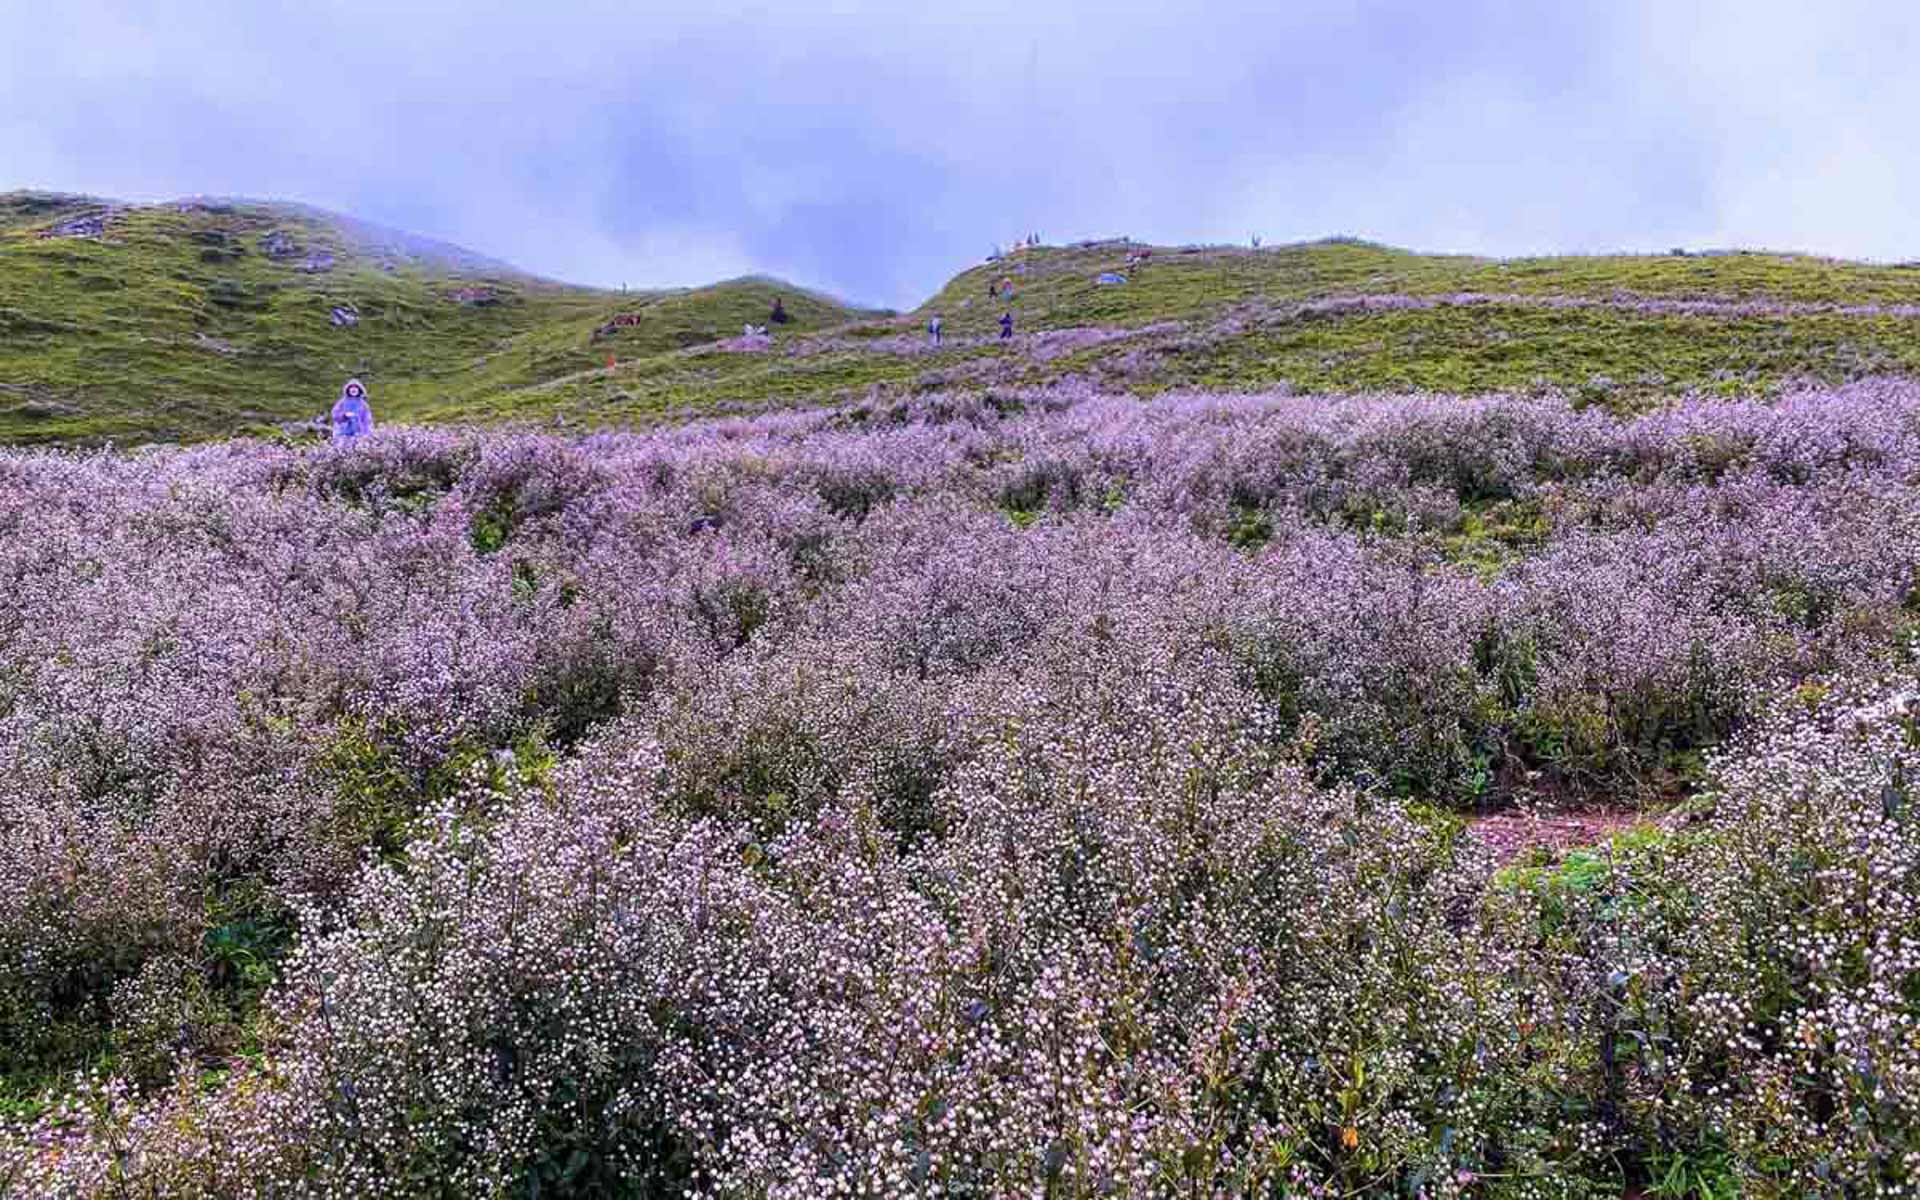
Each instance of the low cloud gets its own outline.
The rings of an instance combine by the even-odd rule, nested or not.
[[[1920,256],[1909,207],[1920,178],[1910,119],[1920,108],[1920,17],[1908,5],[1748,3],[1467,3],[1095,5],[1038,1],[1002,11],[877,3],[706,4],[697,13],[641,4],[552,0],[544,5],[319,3],[77,4],[0,13],[0,185],[84,190],[142,200],[209,192],[301,199],[458,242],[553,276],[606,285],[685,285],[755,270],[782,274],[865,301],[910,306],[996,243],[1033,230],[1055,239],[1123,233],[1156,241],[1290,239],[1348,232],[1422,249],[1504,253],[1753,245],[1888,259]]]

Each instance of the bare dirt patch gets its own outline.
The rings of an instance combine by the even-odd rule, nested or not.
[[[1639,810],[1620,809],[1562,813],[1510,812],[1483,815],[1469,820],[1466,834],[1490,848],[1501,862],[1509,862],[1533,851],[1544,850],[1556,856],[1569,849],[1597,844],[1633,827],[1664,824],[1664,814]]]

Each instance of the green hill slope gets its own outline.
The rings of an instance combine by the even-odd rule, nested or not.
[[[703,411],[829,401],[865,401],[954,386],[1029,386],[1077,377],[1106,388],[1148,395],[1174,388],[1463,391],[1557,389],[1608,407],[1632,409],[1686,392],[1760,396],[1792,383],[1920,372],[1920,268],[1763,253],[1584,256],[1506,260],[1428,255],[1339,239],[1258,250],[1230,247],[1151,247],[1120,240],[1028,249],[963,271],[914,313],[785,339],[756,353],[655,355],[475,398],[469,412],[487,419],[645,420]],[[925,345],[924,320],[937,311],[944,319],[947,340],[936,352]],[[1000,342],[996,318],[1013,312],[1017,337]]]
[[[84,197],[14,192],[0,196],[0,441],[192,440],[307,418],[323,411],[346,376],[365,377],[384,417],[431,409],[458,412],[467,397],[530,385],[618,355],[661,352],[737,334],[746,321],[765,322],[773,295],[783,295],[795,329],[826,328],[864,313],[772,280],[742,280],[700,289],[626,294],[554,284],[461,249],[301,206],[202,200],[133,207]],[[623,313],[640,322],[596,340],[595,332]]]
[[[183,440],[257,430],[319,414],[347,375],[366,378],[382,420],[628,424],[708,412],[889,398],[954,386],[1029,386],[1073,378],[1145,395],[1180,388],[1563,390],[1608,407],[1635,408],[1687,391],[1754,396],[1800,381],[1835,382],[1870,374],[1920,374],[1920,265],[1870,265],[1795,255],[1728,253],[1495,259],[1426,255],[1345,239],[1278,247],[1151,247],[1123,240],[1030,248],[964,270],[912,314],[864,311],[771,279],[747,278],[695,289],[621,294],[542,281],[470,252],[300,206],[216,201],[130,207],[76,196],[0,195],[0,441]],[[768,341],[739,338],[743,324],[763,324],[777,295],[793,318]],[[949,334],[939,349],[926,346],[924,322],[938,311]],[[1018,336],[1002,343],[995,318],[1011,310]]]
[[[922,308],[985,329],[987,317],[1000,311],[986,293],[990,282],[1013,282],[1015,304],[1043,323],[1133,322],[1207,316],[1249,301],[1303,300],[1357,294],[1443,295],[1461,293],[1611,298],[1622,292],[1641,297],[1706,297],[1840,303],[1920,303],[1920,264],[1874,265],[1800,255],[1738,252],[1573,256],[1508,259],[1422,254],[1358,240],[1342,238],[1259,249],[1216,246],[1160,247],[1119,239],[1021,250],[962,272]],[[1102,285],[1096,281],[1104,271],[1126,276],[1125,286]],[[1144,252],[1145,263],[1129,263]]]

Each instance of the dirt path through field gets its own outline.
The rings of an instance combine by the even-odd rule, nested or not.
[[[1637,826],[1662,823],[1663,814],[1627,809],[1548,814],[1520,812],[1499,813],[1469,818],[1467,834],[1491,848],[1502,862],[1512,861],[1535,849],[1544,849],[1556,855],[1569,849],[1602,843],[1612,836]]]

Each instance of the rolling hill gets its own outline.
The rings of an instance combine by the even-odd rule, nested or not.
[[[1343,391],[1559,391],[1626,412],[1681,394],[1764,395],[1790,383],[1920,373],[1920,269],[1770,253],[1684,253],[1501,260],[1419,254],[1346,238],[1270,248],[1153,247],[1118,239],[1063,247],[1035,247],[963,271],[915,312],[739,351],[646,357],[528,387],[476,395],[466,413],[491,420],[643,421],[676,414],[826,401],[880,401],[943,387],[1030,387],[1076,376],[1104,389],[1148,395],[1181,389]],[[937,351],[925,345],[924,322],[935,311],[944,318],[947,338]],[[1009,344],[998,340],[996,317],[1011,310],[1018,334]],[[422,414],[444,420],[462,414],[443,409]]]
[[[525,387],[618,355],[658,353],[738,334],[743,322],[765,320],[773,295],[784,295],[794,329],[825,328],[868,314],[771,279],[745,279],[697,289],[624,294],[555,283],[468,251],[300,205],[202,199],[139,207],[77,196],[17,192],[0,195],[0,440],[15,442],[195,440],[302,420],[323,412],[342,379],[364,376],[386,416],[430,407],[451,412],[476,391]],[[596,338],[596,332],[624,313],[638,323]]]
[[[912,314],[860,309],[774,279],[746,278],[693,289],[622,294],[545,281],[468,251],[298,205],[201,199],[143,207],[41,192],[0,195],[0,441],[84,443],[189,440],[266,430],[316,416],[348,374],[367,378],[383,420],[626,425],[707,412],[892,398],[951,387],[1019,387],[1078,377],[1100,387],[1146,395],[1181,389],[1557,391],[1626,411],[1684,393],[1758,395],[1790,383],[1920,373],[1920,264],[1864,264],[1798,255],[1728,252],[1500,259],[1419,254],[1346,238],[1277,247],[1156,247],[1121,239],[1030,247],[962,271]],[[763,322],[777,294],[795,319],[767,340],[739,338],[742,324]],[[936,350],[921,331],[932,312],[942,314],[949,336]],[[1018,336],[1002,343],[995,318],[1011,310]]]

